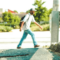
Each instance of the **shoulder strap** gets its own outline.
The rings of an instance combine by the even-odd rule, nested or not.
[[[30,17],[30,13],[29,16],[27,20],[28,21]]]

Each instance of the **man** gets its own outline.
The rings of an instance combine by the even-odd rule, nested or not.
[[[36,41],[35,39],[35,35],[33,33],[30,29],[30,25],[32,21],[33,22],[38,26],[40,27],[38,28],[42,28],[41,29],[43,28],[35,21],[33,14],[34,14],[34,10],[32,9],[30,9],[30,13],[27,14],[23,20],[22,24],[21,25],[20,30],[21,32],[23,28],[24,32],[23,35],[17,47],[19,50],[21,47],[22,43],[29,33],[31,35],[34,45],[34,47],[39,47],[39,46]]]

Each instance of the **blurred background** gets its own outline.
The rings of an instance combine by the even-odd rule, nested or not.
[[[27,13],[29,13],[29,11],[31,8],[35,9],[35,14],[34,15],[35,19],[43,28],[42,32],[43,31],[49,31],[50,29],[49,25],[50,15],[52,11],[53,1],[54,0],[47,1],[49,0],[31,0],[33,1],[29,0],[30,1],[26,0],[20,0],[22,1],[18,0],[19,1],[15,0],[0,0],[0,32],[9,32],[13,30],[11,29],[19,29],[20,27],[19,28],[19,23],[21,19],[21,17],[22,17]],[[34,23],[31,23],[31,30],[34,31],[41,31],[37,26],[36,27]],[[35,26],[35,27],[34,28],[34,26]]]
[[[31,29],[34,33],[36,35],[37,41],[40,45],[41,46],[46,46],[44,45],[48,46],[47,45],[49,46],[51,41],[51,32],[50,34],[51,30],[51,24],[52,26],[51,22],[52,22],[51,18],[52,16],[51,15],[53,7],[53,0],[0,0],[0,49],[4,49],[5,47],[5,49],[10,48],[8,49],[12,48],[16,48],[17,45],[20,40],[21,36],[22,38],[22,32],[24,31],[20,32],[19,29],[20,28],[19,25],[20,21],[22,17],[28,13],[30,12],[28,11],[32,8],[36,10],[35,11],[34,15],[35,19],[43,28],[42,30],[37,26],[33,23],[32,22],[30,27]],[[26,47],[27,47],[27,44],[31,44],[29,45],[28,46],[29,47],[33,47],[33,44],[31,43],[32,41],[31,37],[28,35],[27,39],[25,40],[23,45],[21,46],[25,48]],[[59,37],[60,35],[60,15],[59,17]],[[59,16],[60,14],[60,0],[59,1]],[[60,41],[60,36],[59,39]]]

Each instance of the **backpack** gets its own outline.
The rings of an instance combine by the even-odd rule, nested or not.
[[[21,19],[19,25],[21,28],[22,21],[25,17],[27,15],[24,15]],[[30,16],[29,16],[27,20],[28,20]],[[24,22],[24,24],[25,24],[25,23]]]
[[[22,21],[25,17],[25,14],[21,19],[19,25],[21,28]]]

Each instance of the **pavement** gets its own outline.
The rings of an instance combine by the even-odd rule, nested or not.
[[[24,31],[20,32],[19,29],[13,29],[12,32],[1,32],[0,35],[0,49],[16,49],[17,45],[19,42],[22,36],[23,32]],[[41,46],[39,47],[48,46],[46,45],[50,46],[51,42],[51,35],[50,31],[40,31],[36,32],[33,32],[35,35],[37,43]],[[33,48],[34,47],[33,44],[32,40],[30,35],[28,35],[26,39],[24,41],[22,45],[22,48]],[[59,36],[60,36],[60,28],[59,30]],[[60,41],[60,37],[59,37],[59,41]],[[5,46],[6,46],[6,47],[5,48]]]
[[[0,33],[0,46],[1,48],[0,49],[12,49],[10,48],[15,49],[16,49],[17,45],[19,42],[22,36],[23,32],[24,31],[20,32],[19,29],[15,29],[13,30],[11,31],[13,32],[4,32]],[[43,32],[37,31],[39,32],[33,32],[35,35],[37,43],[41,46],[39,47],[42,47],[46,45],[50,46],[48,45],[50,45],[50,40],[51,42],[50,37],[50,32],[48,31],[43,31],[45,32],[41,31]],[[26,39],[24,41],[22,45],[22,48],[33,48],[34,47],[33,44],[32,39],[30,35],[28,35]],[[5,48],[5,46],[6,46],[6,47]]]
[[[4,50],[0,50],[0,60],[60,60],[60,56],[55,54],[47,49],[45,48],[25,48],[21,49],[12,49]]]
[[[22,45],[22,49],[16,49],[18,43],[18,44],[22,36],[23,31],[21,32],[19,31],[19,29],[14,29],[14,30],[12,30],[12,32],[2,32],[2,33],[0,33],[0,60],[60,60],[60,55],[58,55],[53,52],[50,51],[49,49],[46,48],[43,48],[43,46],[47,46],[47,45],[50,46],[51,43],[51,36],[50,35],[51,35],[50,31],[44,31],[44,32],[42,31],[42,32],[39,31],[38,32],[33,32],[35,34],[36,40],[40,46],[39,48],[34,48],[33,43],[30,35],[29,34],[23,43]],[[60,35],[60,32],[59,32],[59,35]],[[59,40],[60,40],[60,37]],[[60,31],[60,30],[59,30]]]

